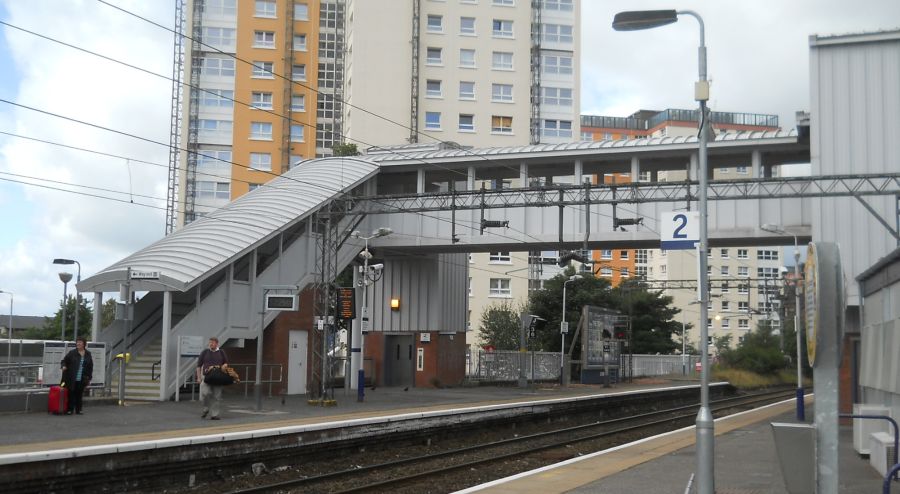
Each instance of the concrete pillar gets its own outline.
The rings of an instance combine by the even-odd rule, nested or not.
[[[631,159],[631,168],[630,173],[632,182],[636,182],[640,181],[640,159],[634,155]]]
[[[689,180],[694,181],[699,180],[699,159],[697,153],[692,153],[690,156],[690,161],[689,165],[688,176]]]
[[[166,401],[168,397],[166,391],[167,385],[170,378],[174,381],[176,388],[178,385],[178,357],[176,354],[175,364],[172,369],[169,369],[170,362],[168,358],[171,344],[170,337],[172,322],[172,291],[166,290],[163,294],[163,307],[161,357],[160,386],[160,393],[159,397],[160,401]]]
[[[94,308],[92,327],[90,340],[93,342],[97,342],[99,335],[99,331],[104,329],[100,327],[102,323],[103,292],[94,292],[93,304]]]
[[[416,188],[418,193],[420,194],[425,192],[425,172],[423,168],[417,170]]]
[[[764,174],[762,168],[762,164],[761,153],[757,150],[753,150],[751,156],[751,161],[752,175],[751,173],[752,178],[762,178]]]
[[[574,173],[573,171],[574,179],[574,185],[579,185],[583,183],[583,161],[577,158],[574,163]]]

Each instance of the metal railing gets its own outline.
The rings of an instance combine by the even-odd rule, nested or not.
[[[260,382],[262,386],[268,386],[268,397],[272,398],[272,385],[283,382],[283,368],[282,364],[270,364],[262,363],[262,372]],[[252,386],[255,386],[256,374],[256,363],[248,364],[229,364],[238,374],[241,382],[244,388],[244,396],[249,397]]]
[[[498,382],[516,382],[519,378],[521,353],[517,351],[495,351],[491,352],[478,352],[478,361],[470,361],[470,366],[468,374],[468,379]],[[527,379],[535,381],[558,381],[560,376],[560,354],[556,352],[528,352],[525,357],[525,370]]]
[[[894,446],[894,456],[893,460],[895,465],[899,464],[898,458],[899,453],[898,450],[898,446],[900,446],[900,429],[896,420],[889,416],[883,415],[869,415],[859,414],[861,415],[841,413],[838,417],[842,418],[880,420],[888,421],[892,426],[893,430]],[[886,479],[895,478],[896,472],[896,467],[888,477],[887,475]]]
[[[18,389],[39,387],[43,385],[41,381],[43,363],[14,362],[9,364],[0,364],[0,389]]]

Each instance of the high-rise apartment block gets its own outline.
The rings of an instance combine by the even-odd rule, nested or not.
[[[170,180],[170,206],[177,188],[178,222],[180,226],[259,186],[303,159],[330,155],[335,144],[356,144],[358,149],[413,143],[453,143],[465,146],[488,147],[571,141],[579,137],[579,0],[394,0],[387,2],[352,0],[183,0],[185,41],[182,77],[188,85],[181,98],[181,118],[172,127],[184,151]]]

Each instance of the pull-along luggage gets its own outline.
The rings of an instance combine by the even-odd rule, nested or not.
[[[58,415],[63,414],[67,411],[68,405],[68,388],[59,386],[51,386],[49,391],[48,406],[48,413],[50,413]]]

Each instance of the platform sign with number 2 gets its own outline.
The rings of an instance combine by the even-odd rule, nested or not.
[[[678,211],[674,212],[664,212],[660,214],[660,224],[661,248],[668,250],[679,250],[694,249],[699,240],[699,230],[700,216],[698,211]]]

